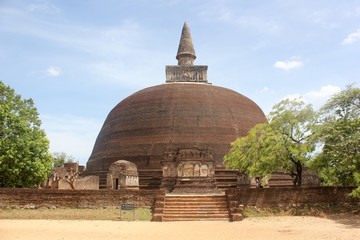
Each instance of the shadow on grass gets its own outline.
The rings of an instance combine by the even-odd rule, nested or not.
[[[357,213],[353,214],[355,213],[342,214],[330,215],[326,216],[326,218],[336,222],[336,223],[341,224],[346,226],[346,228],[351,228],[360,229],[360,214],[358,211]]]
[[[337,223],[344,225],[348,228],[360,228],[360,204],[356,204],[344,205],[336,205],[320,204],[312,206],[291,206],[279,208],[279,207],[258,208],[254,206],[248,206],[243,209],[243,213],[244,217],[258,217],[281,216],[308,216],[324,218],[334,221]]]

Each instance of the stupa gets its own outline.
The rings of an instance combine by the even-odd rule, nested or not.
[[[212,186],[221,187],[229,187],[239,184],[239,172],[232,170],[227,170],[223,160],[230,148],[230,143],[239,137],[247,135],[248,131],[258,123],[266,122],[266,118],[263,112],[257,104],[248,98],[232,90],[210,84],[207,78],[207,66],[193,65],[196,56],[189,28],[186,22],[183,27],[177,54],[178,65],[172,66],[166,66],[166,83],[146,88],[135,93],[124,99],[111,110],[104,123],[97,138],[91,155],[87,163],[86,172],[90,175],[98,175],[100,179],[100,188],[108,188],[106,179],[111,164],[119,160],[125,160],[136,164],[138,172],[140,189],[155,189],[170,184],[172,179],[174,185],[179,184],[176,179],[196,179],[192,184],[201,184],[203,180]]]

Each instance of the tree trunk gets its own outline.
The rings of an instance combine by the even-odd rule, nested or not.
[[[300,162],[296,162],[296,179],[295,177],[296,182],[295,183],[296,187],[301,187],[302,183],[302,166]]]
[[[69,179],[66,179],[66,180],[69,184],[72,190],[75,190],[75,183],[74,185],[75,181],[75,178],[72,176],[71,175]]]

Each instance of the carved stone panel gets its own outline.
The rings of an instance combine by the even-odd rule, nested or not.
[[[191,163],[185,163],[183,169],[183,176],[186,177],[190,177],[194,176],[194,165]]]
[[[178,164],[177,169],[177,175],[178,177],[182,177],[183,175],[183,164]]]
[[[196,65],[194,66],[166,66],[166,82],[202,82],[207,83],[207,66],[202,66]]]
[[[195,164],[194,169],[194,176],[196,177],[200,176],[200,168],[199,164]]]
[[[162,170],[163,168],[163,177],[170,177],[170,170],[168,165],[164,165],[166,166],[163,166]]]
[[[207,177],[209,175],[208,170],[208,166],[206,164],[202,164],[200,168],[200,176],[205,177]]]

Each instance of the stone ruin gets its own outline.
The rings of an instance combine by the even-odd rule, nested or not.
[[[107,184],[108,188],[115,189],[127,189],[138,190],[139,188],[139,180],[137,168],[136,164],[133,163],[125,160],[118,160],[110,165],[109,172],[107,175]]]
[[[84,189],[92,189],[94,190],[99,189],[99,176],[83,176],[85,168],[77,163],[66,163],[61,167],[57,167],[53,169],[46,183],[45,188],[56,189],[71,189],[75,190]]]
[[[214,162],[212,154],[208,151],[201,150],[196,148],[191,148],[189,149],[180,149],[177,151],[165,152],[161,161],[163,174],[162,183],[162,187],[170,192],[191,191],[200,192],[207,191],[207,192],[216,190],[216,185],[214,179]]]

